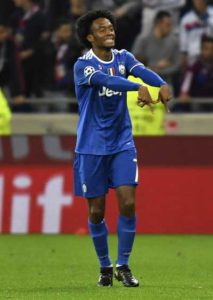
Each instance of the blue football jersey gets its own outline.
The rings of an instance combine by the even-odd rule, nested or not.
[[[132,131],[131,122],[127,106],[126,91],[119,91],[110,89],[105,86],[103,82],[98,85],[93,83],[93,76],[98,78],[98,75],[105,74],[126,78],[136,66],[141,65],[143,66],[132,54],[125,50],[112,50],[112,61],[104,61],[98,58],[91,49],[83,56],[78,59],[74,67],[75,90],[79,108],[79,119],[77,131],[77,141],[75,151],[82,154],[107,155],[119,152],[127,149],[134,148],[134,143],[132,135]]]

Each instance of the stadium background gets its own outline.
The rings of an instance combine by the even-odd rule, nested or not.
[[[88,234],[87,223],[87,208],[84,199],[73,196],[73,172],[72,167],[78,117],[76,100],[72,89],[67,92],[67,85],[63,90],[47,85],[43,86],[43,94],[36,94],[35,89],[29,96],[23,89],[20,102],[11,94],[9,81],[4,87],[0,81],[1,90],[0,99],[0,250],[1,261],[0,282],[0,299],[86,299],[116,299],[133,297],[139,299],[169,299],[213,299],[212,285],[213,277],[212,269],[213,197],[212,181],[213,175],[213,160],[212,156],[213,142],[213,94],[206,96],[194,96],[190,98],[190,109],[181,111],[175,110],[176,104],[182,103],[178,87],[174,85],[174,97],[170,104],[171,113],[165,113],[162,105],[155,106],[154,115],[145,109],[141,110],[135,105],[135,93],[128,94],[128,101],[138,153],[140,182],[137,193],[138,233],[131,263],[142,284],[142,290],[130,292],[118,290],[100,292],[95,288],[98,266]],[[74,6],[85,1],[39,1],[32,2],[40,5],[48,17],[48,25],[45,29],[45,38],[54,31],[53,16],[63,16],[69,2]],[[129,38],[122,39],[122,30],[127,37],[125,14],[119,19],[123,2],[132,5],[133,1],[91,1],[84,2],[95,7],[107,5],[118,16],[120,29],[119,36],[121,46],[131,50]],[[116,258],[116,239],[117,205],[114,192],[108,194],[106,217],[111,235],[109,239],[113,258]],[[176,25],[178,30],[182,18],[192,7],[192,1],[142,1],[138,0],[136,4],[140,6],[142,2],[144,9],[154,10],[163,3],[163,9],[170,11],[171,5],[179,3],[179,18]],[[16,11],[12,0],[0,0],[0,20],[7,19]],[[155,99],[158,91],[149,87]],[[207,109],[201,110],[202,103],[207,104]],[[48,11],[49,5],[53,3],[57,5]],[[140,26],[133,29],[139,34]],[[85,272],[85,264],[89,273]],[[175,82],[180,83],[176,76]],[[72,23],[75,19],[72,14]]]
[[[87,233],[87,214],[85,202],[73,196],[72,169],[76,129],[78,119],[75,95],[71,92],[67,94],[67,85],[64,89],[50,88],[43,83],[39,88],[44,91],[40,95],[32,88],[30,95],[27,91],[28,82],[25,78],[25,61],[20,60],[25,88],[22,101],[17,103],[9,93],[10,80],[2,86],[0,97],[1,112],[0,165],[0,232],[5,233]],[[153,114],[146,108],[139,110],[136,104],[137,92],[128,92],[128,104],[133,126],[133,133],[136,139],[139,159],[140,183],[138,190],[138,212],[139,218],[138,231],[145,233],[213,233],[211,177],[212,178],[212,159],[211,154],[213,129],[212,106],[212,95],[191,98],[191,111],[175,110],[176,104],[181,103],[181,93],[175,92],[174,81],[169,81],[174,92],[174,97],[170,104],[171,113],[166,113],[162,104],[155,105]],[[21,57],[26,48],[33,48],[34,57],[40,47],[44,50],[49,36],[57,39],[62,16],[63,26],[67,26],[68,19],[73,29],[77,18],[87,10],[96,6],[95,1],[71,1],[53,2],[22,0],[1,2],[0,24],[11,28],[10,36],[18,45],[18,53]],[[182,21],[197,2],[185,1],[165,2],[127,1],[123,3],[116,1],[107,2],[102,4],[113,11],[118,21],[117,37],[118,45],[134,51],[134,41],[147,30],[145,22],[147,11],[152,10],[156,13],[160,10],[169,11],[174,19],[173,30],[175,36],[181,35]],[[115,234],[117,207],[113,191],[109,194],[107,215],[110,231]],[[27,34],[33,27],[31,23],[33,19],[36,29],[36,15],[43,24],[40,40],[35,40],[40,46],[33,46],[33,34],[30,38]],[[134,40],[125,39],[122,35],[122,31],[133,16],[138,18],[134,23]],[[72,42],[69,51],[74,51],[76,44],[80,54],[86,50],[81,48],[76,39],[68,34]],[[158,88],[149,87],[153,100],[158,98]],[[56,64],[51,70],[63,67],[61,61],[58,67],[58,55],[56,55]],[[20,33],[26,45],[16,41]],[[179,74],[184,73],[180,61]],[[201,108],[207,102],[207,110]],[[69,80],[68,88],[74,84]],[[133,76],[129,80],[138,81]],[[42,15],[48,20],[43,22]],[[9,73],[12,81],[15,77]],[[43,69],[46,76],[50,75]],[[68,45],[66,40],[62,45]],[[62,9],[57,12],[57,7]],[[32,77],[36,76],[32,71]],[[67,14],[65,8],[69,9]]]
[[[3,233],[75,233],[84,234],[88,233],[87,224],[87,210],[85,200],[73,196],[73,175],[72,164],[74,153],[75,136],[17,136],[2,139],[1,143],[0,200],[0,228]],[[211,184],[213,173],[213,162],[211,150],[213,145],[212,137],[190,137],[144,137],[135,139],[138,152],[140,184],[137,191],[138,233],[203,233],[213,234],[212,207],[212,200],[213,194]],[[116,233],[117,205],[113,191],[108,195],[107,208],[107,219],[111,233]]]
[[[212,216],[213,206],[212,202],[213,194],[211,186],[213,171],[212,148],[213,144],[212,133],[212,114],[174,114],[166,115],[162,103],[155,106],[153,115],[147,107],[140,112],[135,104],[137,95],[132,91],[128,95],[128,101],[138,155],[140,184],[137,190],[138,233],[191,234],[213,234],[213,221]],[[18,134],[2,137],[0,141],[0,161],[1,165],[0,174],[0,232],[5,233],[21,234],[36,233],[61,233],[88,234],[86,201],[73,195],[73,164],[75,141],[75,133],[78,117],[72,114],[20,114],[13,117],[13,128]],[[117,205],[114,192],[110,191],[108,196],[106,217],[110,233],[116,233],[117,212]],[[149,87],[153,99],[157,98],[158,88]],[[22,123],[28,124],[27,129]]]

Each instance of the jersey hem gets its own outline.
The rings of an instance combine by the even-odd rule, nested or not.
[[[93,155],[102,156],[111,155],[121,152],[131,149],[136,149],[135,145],[132,146],[118,150],[107,153],[98,153],[83,151],[79,151],[75,149],[75,153],[87,155]]]

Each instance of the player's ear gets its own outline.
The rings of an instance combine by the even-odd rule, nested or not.
[[[87,35],[87,40],[91,43],[93,43],[94,42],[94,38],[92,34],[91,33]]]

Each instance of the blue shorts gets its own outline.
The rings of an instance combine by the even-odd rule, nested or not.
[[[98,155],[82,154],[76,153],[74,163],[74,192],[76,196],[82,196],[88,198],[96,197],[104,195],[107,193],[109,188],[114,188],[125,185],[138,185],[138,170],[136,152],[135,148],[127,150],[110,155],[104,155],[102,156]]]

